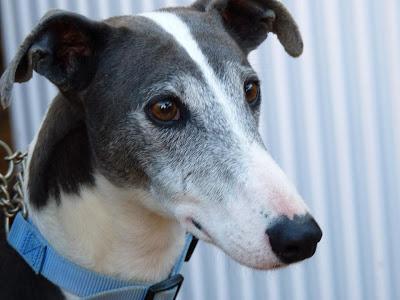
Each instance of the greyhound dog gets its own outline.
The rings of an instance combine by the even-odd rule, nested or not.
[[[30,221],[46,240],[59,254],[82,268],[122,280],[154,284],[168,277],[184,246],[186,233],[216,246],[238,262],[252,268],[265,270],[277,268],[309,258],[314,254],[322,232],[297,191],[268,153],[258,132],[258,121],[261,101],[260,80],[248,61],[248,54],[262,43],[270,32],[276,34],[287,53],[294,57],[302,55],[303,43],[297,25],[283,4],[274,0],[199,0],[190,6],[163,9],[141,15],[115,17],[99,22],[74,13],[57,10],[48,12],[26,39],[0,81],[1,104],[5,107],[9,106],[13,83],[29,81],[34,70],[57,86],[60,92],[53,101],[36,136],[29,149],[26,172],[26,195]],[[76,299],[80,297],[35,274],[19,255],[3,242],[1,252],[0,299]]]

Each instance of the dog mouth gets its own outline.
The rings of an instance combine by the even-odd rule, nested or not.
[[[200,239],[202,239],[208,242],[212,242],[212,238],[211,236],[201,223],[191,217],[190,217],[186,219],[186,220],[188,224],[189,230],[191,233]]]
[[[219,246],[212,237],[202,224],[196,219],[192,217],[187,217],[185,220],[187,231],[194,235],[199,239],[216,246],[220,248]],[[257,270],[276,270],[284,268],[288,265],[284,263],[279,261],[270,262],[266,262],[250,263],[248,261],[239,259],[237,261],[241,264]],[[236,259],[227,252],[223,250],[226,254],[230,256],[236,260]]]
[[[199,230],[202,231],[203,229],[202,225],[193,219],[191,219],[191,223]]]

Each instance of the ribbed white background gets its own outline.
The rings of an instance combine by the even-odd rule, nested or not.
[[[311,260],[285,270],[272,272],[256,272],[241,267],[214,248],[201,243],[186,270],[186,281],[180,298],[197,300],[210,299],[278,299],[371,300],[400,299],[400,98],[400,3],[396,0],[287,0],[285,2],[297,19],[304,37],[306,48],[301,59],[295,60],[287,56],[275,38],[270,38],[251,58],[263,81],[263,109],[261,131],[272,154],[295,182],[323,228],[325,235],[316,255]],[[189,4],[188,0],[171,1],[103,0],[1,0],[1,20],[7,62],[11,60],[18,46],[42,15],[50,8],[62,8],[78,12],[99,20],[113,15],[137,13],[168,5]],[[56,90],[45,81],[35,76],[31,82],[15,89],[15,98],[11,109],[15,142],[19,148],[25,148],[37,129],[44,112]]]

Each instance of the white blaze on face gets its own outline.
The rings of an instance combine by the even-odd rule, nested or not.
[[[154,12],[140,15],[151,20],[173,37],[176,41],[188,54],[202,72],[208,87],[214,96],[214,101],[221,106],[226,126],[235,137],[243,152],[243,164],[246,170],[238,170],[238,184],[235,190],[225,189],[226,198],[222,202],[218,202],[199,193],[201,187],[195,192],[190,190],[185,192],[179,201],[173,201],[175,214],[186,229],[206,241],[213,242],[238,261],[251,267],[260,268],[270,268],[280,264],[279,260],[274,255],[266,235],[266,230],[276,217],[285,216],[291,219],[297,215],[305,215],[308,211],[305,204],[283,172],[266,151],[259,144],[251,143],[238,121],[233,107],[228,103],[232,102],[227,98],[226,87],[216,75],[195,39],[192,35],[188,26],[177,16],[171,13],[163,12]],[[224,182],[210,182],[210,184],[219,185],[223,190]],[[193,224],[191,220],[198,222],[202,226],[201,230]]]

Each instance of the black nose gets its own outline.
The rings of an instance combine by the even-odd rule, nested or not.
[[[300,261],[310,257],[315,253],[318,243],[322,237],[322,231],[314,219],[308,215],[303,216],[295,216],[292,220],[286,217],[280,217],[278,222],[274,224],[266,231],[273,251],[283,263],[292,263]]]

